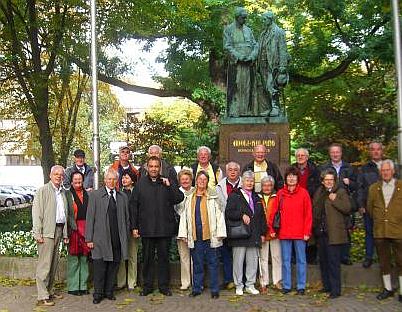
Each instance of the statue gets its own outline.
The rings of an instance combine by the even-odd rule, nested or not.
[[[257,88],[255,115],[273,117],[284,116],[284,112],[280,106],[279,99],[281,90],[287,84],[289,79],[288,70],[289,55],[287,49],[284,30],[279,27],[275,22],[275,15],[271,12],[267,12],[263,14],[264,28],[260,36],[257,63]]]
[[[255,63],[258,51],[258,45],[255,40],[251,29],[245,25],[248,14],[244,8],[240,7],[235,9],[235,21],[225,28],[223,42],[225,51],[228,55],[229,61],[227,76],[227,117],[234,117],[253,116],[254,91],[253,93],[255,74]]]

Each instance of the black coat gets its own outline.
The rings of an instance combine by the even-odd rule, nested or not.
[[[247,201],[239,189],[235,189],[228,197],[225,213],[225,219],[227,227],[232,224],[235,225],[242,221],[243,214],[247,215],[251,218],[250,225],[251,234],[249,238],[243,239],[227,239],[229,246],[236,247],[261,247],[261,236],[265,236],[267,231],[267,226],[265,213],[260,199],[257,194],[253,192],[254,214],[249,206]]]
[[[378,169],[377,164],[372,161],[369,162],[361,167],[358,176],[357,182],[358,186],[357,195],[357,202],[358,208],[366,208],[367,204],[368,193],[369,187],[380,179],[380,174]]]
[[[172,237],[176,235],[178,230],[178,226],[175,215],[174,205],[179,204],[184,198],[183,194],[175,183],[173,183],[168,187],[163,184],[159,178],[155,183],[147,175],[146,177],[141,178],[134,188],[130,200],[130,211],[131,225],[132,229],[138,229],[141,237]]]
[[[284,181],[279,169],[277,165],[270,161],[266,160],[265,160],[267,164],[267,174],[273,177],[275,181],[275,190],[278,190],[284,187]],[[244,166],[242,173],[249,170],[254,172],[254,161],[253,161]]]
[[[320,186],[321,185],[320,176],[320,171],[314,163],[310,160],[307,161],[307,166],[309,173],[307,184],[307,190],[309,194],[311,199],[312,199],[316,191]],[[296,162],[292,166],[298,167]]]

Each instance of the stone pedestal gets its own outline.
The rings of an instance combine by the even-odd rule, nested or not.
[[[237,161],[242,167],[253,159],[252,153],[254,146],[262,144],[266,146],[267,150],[267,158],[278,165],[283,173],[286,168],[289,164],[289,152],[290,148],[289,141],[289,123],[240,123],[232,124],[223,124],[220,126],[219,141],[219,162],[224,170],[224,164],[230,161]]]

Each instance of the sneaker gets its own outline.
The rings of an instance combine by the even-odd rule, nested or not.
[[[236,295],[241,296],[243,295],[243,287],[236,287]]]
[[[36,305],[39,306],[54,306],[55,304],[54,302],[48,299],[43,299],[45,300],[38,300]]]
[[[254,286],[250,286],[252,287],[246,287],[245,290],[247,293],[254,295],[258,295],[260,293],[257,289],[256,290]]]

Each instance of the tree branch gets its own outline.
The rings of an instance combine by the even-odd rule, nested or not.
[[[351,63],[356,60],[356,57],[354,53],[350,53],[348,57],[341,62],[337,67],[322,74],[318,76],[314,77],[310,77],[302,75],[295,73],[291,73],[290,75],[290,79],[293,83],[314,85],[334,78],[340,75],[345,72]]]
[[[110,77],[102,73],[98,73],[98,78],[99,80],[108,84],[116,86],[121,88],[125,91],[129,91],[161,97],[182,97],[191,98],[191,92],[184,90],[169,90],[140,86],[131,84],[123,81],[117,78]],[[88,75],[92,74],[91,73],[87,64],[77,59],[73,59],[73,61],[82,71]]]

